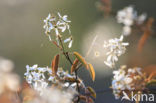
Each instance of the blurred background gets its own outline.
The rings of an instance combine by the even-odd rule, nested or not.
[[[25,67],[28,63],[29,65],[38,64],[42,67],[46,66],[50,66],[51,61],[54,56],[58,51],[58,49],[48,41],[48,37],[44,33],[43,25],[44,25],[43,21],[48,15],[48,13],[55,13],[59,12],[63,15],[66,14],[72,22],[71,23],[71,30],[74,40],[72,49],[65,49],[68,51],[76,51],[80,52],[84,56],[85,56],[95,36],[98,35],[98,39],[96,41],[98,45],[103,45],[104,40],[107,40],[111,38],[120,37],[122,26],[116,22],[116,18],[112,16],[104,17],[104,13],[97,9],[96,4],[99,0],[0,0],[0,56],[10,59],[15,63],[15,70],[21,77],[21,81],[24,80],[23,75],[25,71]],[[95,57],[94,54],[99,50],[101,54],[106,52],[98,46],[94,46],[92,51],[86,58],[86,60],[93,64],[96,72],[96,79],[94,83],[91,80],[88,72],[83,69],[79,71],[80,76],[84,81],[87,85],[91,85],[97,92],[97,96],[96,103],[121,103],[121,100],[116,101],[109,86],[111,86],[112,74],[113,70],[107,67],[103,62],[107,57],[99,55],[99,57]],[[151,64],[156,64],[156,60],[155,56],[156,50],[156,38],[155,33],[149,38],[143,49],[143,52],[139,54],[136,51],[137,44],[140,37],[141,37],[142,33],[138,32],[130,35],[129,37],[125,38],[125,41],[130,43],[126,53],[119,58],[118,67],[121,65],[126,64],[130,67],[137,66],[143,67],[147,66]],[[156,6],[156,0],[112,0],[112,10],[115,12],[125,7],[130,5],[134,5],[135,9],[140,13],[146,12],[149,18],[150,17],[156,18],[156,12],[155,14]],[[62,60],[60,64],[64,69],[68,69],[71,67],[62,55]]]

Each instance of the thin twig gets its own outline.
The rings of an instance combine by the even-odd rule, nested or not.
[[[57,46],[55,47],[58,47],[62,52],[62,48],[54,41],[51,42],[55,45]]]
[[[63,45],[62,40],[60,36],[58,36],[59,41],[62,49],[61,49],[64,55],[71,65],[73,65],[73,63],[68,54],[68,52],[66,52]],[[78,76],[77,69],[75,72],[76,80],[78,80]],[[77,88],[78,94],[80,91],[79,86],[77,82]],[[80,99],[78,95],[78,98],[77,103],[78,103]]]

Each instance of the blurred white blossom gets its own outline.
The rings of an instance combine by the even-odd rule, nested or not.
[[[120,10],[117,12],[117,17],[116,15],[117,19],[117,22],[123,24],[123,30],[122,31],[123,35],[127,36],[130,35],[131,31],[131,26],[135,23],[139,24],[139,25],[143,23],[145,20],[147,16],[145,13],[142,14],[138,16],[137,13],[137,11],[135,11],[133,6],[130,6],[126,7],[124,9]]]
[[[118,11],[117,14],[117,22],[120,23],[125,24],[123,25],[129,26],[133,25],[134,20],[136,12],[134,10],[133,6],[127,6],[129,7],[125,7],[124,9]]]
[[[49,89],[44,89],[43,92],[44,95],[35,97],[31,102],[27,102],[30,103],[72,103],[72,99],[73,99],[75,93],[72,91],[66,90],[68,91],[61,91],[60,89],[54,88],[47,88]]]
[[[106,62],[105,60],[104,62],[106,65],[112,68],[115,66],[115,62],[118,61],[118,57],[125,53],[126,49],[126,45],[127,46],[130,44],[128,43],[123,42],[123,35],[120,35],[122,36],[118,39],[119,38],[111,39],[107,42],[105,40],[104,44],[104,48],[108,49],[108,51],[106,55],[108,55]]]
[[[139,25],[142,24],[143,24],[143,23],[146,19],[147,18],[147,14],[145,13],[142,14],[137,17],[136,18],[137,25],[138,23]]]
[[[133,6],[127,6],[129,7],[125,7],[124,9],[118,11],[117,14],[117,21],[118,23],[122,23],[124,25],[123,28],[123,33],[122,31],[123,35],[128,36],[131,32],[131,26],[133,25],[136,14],[136,12],[134,10]]]
[[[20,83],[19,76],[12,72],[14,65],[12,62],[12,61],[5,59],[0,57],[0,94],[5,92],[6,91],[12,91],[14,92],[18,91],[19,87],[20,87]]]
[[[133,68],[130,68],[126,69],[128,68],[124,65],[125,66],[121,66],[120,69],[113,72],[114,76],[112,81],[112,85],[113,93],[116,99],[119,99],[121,95],[122,91],[127,92],[127,91],[138,90],[143,90],[145,87],[145,75],[143,73],[141,68],[137,67]]]
[[[128,36],[131,32],[132,31],[130,26],[124,26],[123,28],[123,32],[124,36]]]

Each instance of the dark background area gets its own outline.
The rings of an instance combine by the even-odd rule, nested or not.
[[[53,57],[58,51],[55,46],[50,43],[46,35],[44,35],[43,20],[47,17],[48,13],[55,13],[60,12],[62,15],[67,14],[72,22],[71,23],[71,31],[74,38],[74,41],[72,49],[65,48],[69,51],[76,51],[80,52],[84,57],[95,35],[100,35],[100,40],[108,40],[107,38],[119,37],[121,32],[121,25],[116,23],[115,17],[104,18],[103,13],[98,11],[95,4],[98,0],[0,0],[0,56],[10,59],[15,63],[15,71],[21,76],[22,80],[24,79],[23,75],[25,71],[25,67],[28,63],[29,65],[38,64],[42,67],[45,66],[50,66],[51,61]],[[94,55],[90,55],[86,59],[93,64],[96,72],[96,79],[94,83],[90,80],[89,74],[86,70],[82,69],[79,71],[80,77],[85,81],[86,85],[90,85],[98,91],[97,96],[96,103],[121,103],[121,100],[115,100],[111,90],[109,87],[111,86],[112,74],[113,70],[107,67],[102,61],[106,58],[101,58],[97,60],[92,56]],[[129,66],[139,66],[143,67],[152,64],[156,64],[156,60],[155,56],[156,50],[156,38],[155,33],[149,38],[146,44],[142,53],[138,55],[136,52],[136,46],[139,39],[141,35],[141,33],[129,35],[129,37],[124,40],[130,43],[130,45],[126,53],[120,59],[118,63],[118,67],[123,64],[129,64]],[[156,18],[156,12],[155,14],[156,6],[156,0],[112,0],[112,7],[113,11],[117,11],[125,7],[130,5],[134,5],[135,9],[140,13],[147,12],[148,17],[152,17]],[[60,66],[66,69],[70,68],[69,65],[62,55],[62,60]]]

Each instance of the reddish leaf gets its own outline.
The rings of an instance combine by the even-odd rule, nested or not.
[[[79,96],[80,100],[81,100],[87,103],[94,103],[93,99],[87,96],[81,95]]]
[[[77,66],[78,66],[79,60],[77,59],[75,59],[73,64],[71,68],[71,74],[75,71]]]
[[[150,65],[146,67],[142,70],[148,75],[151,75],[151,73],[156,73],[156,65]],[[156,74],[155,75],[156,77]]]
[[[65,77],[65,80],[71,82],[75,82],[80,83],[82,81],[79,79],[77,79],[73,77]]]
[[[156,80],[154,79],[152,80],[150,80],[147,84],[147,86],[156,86]]]
[[[141,52],[148,38],[151,34],[151,28],[154,21],[154,19],[153,18],[149,18],[147,22],[146,27],[143,34],[140,39],[138,45],[138,49],[137,47],[138,52]]]
[[[96,93],[92,87],[87,87],[87,89],[92,97],[96,98]]]
[[[52,71],[53,75],[56,75],[58,70],[59,60],[59,54],[55,56],[52,62]]]
[[[74,52],[74,54],[79,61],[88,69],[88,65],[84,58],[77,52]]]
[[[95,80],[95,71],[92,65],[93,64],[88,64],[89,68],[89,71],[93,81]]]

